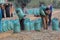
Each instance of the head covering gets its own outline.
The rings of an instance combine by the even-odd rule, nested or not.
[[[47,7],[45,10],[46,11],[51,9]]]

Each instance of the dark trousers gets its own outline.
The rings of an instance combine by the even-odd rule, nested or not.
[[[4,10],[2,8],[2,18],[4,18]]]
[[[6,17],[10,17],[10,13],[7,9],[6,12]]]
[[[6,13],[6,17],[10,17],[10,8],[8,7],[5,8]]]
[[[49,15],[49,20],[48,25],[52,24],[51,23],[52,11]]]
[[[24,30],[24,19],[22,19],[20,20],[21,30]]]

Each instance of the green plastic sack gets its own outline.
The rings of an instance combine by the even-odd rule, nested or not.
[[[14,23],[15,20],[9,20],[13,23]]]
[[[16,11],[18,11],[17,16],[18,14],[19,19],[22,19],[25,15],[21,8],[17,8]]]
[[[58,32],[59,28],[59,20],[57,18],[53,18],[52,21],[52,30],[57,30]]]
[[[8,23],[8,30],[13,30],[14,26],[12,21],[9,20]]]
[[[35,14],[33,15],[37,15],[37,10],[35,8],[33,13]]]
[[[14,33],[17,33],[21,31],[20,26],[19,19],[15,19],[17,20],[14,20],[14,30],[13,28]]]
[[[8,21],[6,22],[8,31],[11,30],[12,30],[13,24],[10,20],[6,20]]]
[[[26,31],[30,31],[30,19],[26,18],[24,21],[24,26]]]
[[[2,32],[2,21],[0,19],[0,32]]]
[[[31,31],[35,30],[34,26],[35,27],[34,25],[34,21],[30,21],[30,29]]]
[[[39,13],[39,9],[34,9],[34,15],[41,15]]]
[[[42,21],[43,20],[39,19],[35,21],[35,29],[36,31],[40,31],[42,28]]]
[[[3,32],[7,32],[9,30],[7,28],[8,22],[9,21],[5,20],[3,21],[2,22],[2,30]]]
[[[16,20],[10,20],[10,24],[12,31],[14,28],[14,21]]]
[[[8,20],[6,24],[8,25],[6,26],[8,31],[11,30],[10,25]]]
[[[42,18],[40,18],[36,20],[40,23],[40,27],[44,26],[43,25]]]
[[[39,9],[36,10],[37,14],[37,15],[41,15],[39,13]]]
[[[33,9],[29,9],[27,12],[29,13],[27,14],[33,14]]]

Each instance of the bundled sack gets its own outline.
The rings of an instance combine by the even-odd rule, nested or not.
[[[7,29],[8,25],[8,20],[2,20],[2,32],[7,32],[8,31],[8,27]]]
[[[41,15],[39,13],[39,9],[35,8],[33,11],[34,15]]]
[[[41,19],[37,19],[35,22],[35,29],[36,31],[40,31],[42,28],[42,19],[40,18]]]
[[[59,20],[57,18],[53,18],[52,21],[52,30],[57,30],[58,32],[59,28]]]
[[[14,22],[14,30],[13,28],[14,33],[17,33],[21,31],[20,26],[19,19],[15,19],[17,20],[14,20],[13,24]]]
[[[28,9],[27,13],[28,11],[28,14],[33,14],[34,9],[33,11],[33,9]]]
[[[13,22],[10,20],[8,22],[8,30],[13,30],[14,26]]]
[[[24,28],[26,31],[30,31],[30,19],[26,18],[24,21]]]
[[[30,21],[30,30],[33,31],[35,30],[34,22],[36,21]]]

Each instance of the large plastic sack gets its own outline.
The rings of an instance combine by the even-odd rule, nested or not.
[[[7,20],[3,20],[2,23],[2,32],[7,32],[8,31],[7,26],[8,28],[7,24],[8,26],[8,21]]]
[[[11,30],[13,30],[13,26],[14,28],[13,22],[12,22],[9,20],[2,20],[2,31],[5,32]]]
[[[11,20],[6,20],[7,22],[6,21],[7,26],[6,26],[8,30],[8,31],[13,29],[14,25],[13,27],[13,22],[9,21]]]
[[[57,30],[58,32],[59,28],[59,20],[57,18],[53,18],[52,21],[52,30]]]
[[[13,30],[14,26],[12,21],[9,20],[8,23],[8,28],[7,26],[8,30]]]
[[[34,25],[34,21],[30,21],[30,29],[31,31],[35,30],[34,26],[35,27]]]
[[[27,12],[29,13],[27,14],[33,14],[33,9],[29,9]]]
[[[26,18],[24,21],[24,26],[26,31],[30,31],[30,19]]]
[[[36,10],[37,14],[37,15],[41,15],[39,13],[39,9]]]
[[[10,20],[10,24],[12,31],[14,28],[14,21],[16,20]]]
[[[0,32],[2,32],[2,21],[0,19]]]
[[[17,33],[21,31],[20,26],[19,19],[15,19],[17,20],[14,20],[14,30],[13,28],[14,33]]]
[[[13,23],[14,23],[14,20],[9,20]]]
[[[21,8],[17,8],[16,10],[17,12],[17,16],[18,14],[19,19],[22,19],[25,15]]]
[[[34,15],[41,15],[39,13],[39,9],[35,8],[33,11]]]
[[[40,31],[42,28],[42,21],[43,20],[39,19],[35,21],[35,29],[36,31]]]
[[[36,14],[37,16],[37,10],[35,8],[33,12],[35,16]]]

